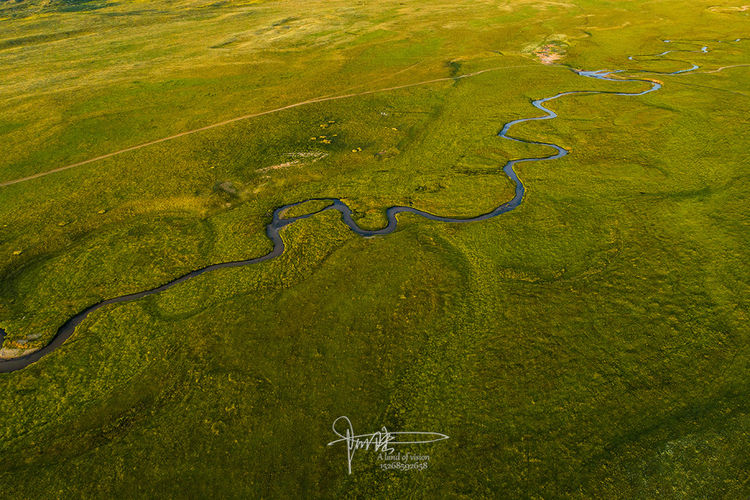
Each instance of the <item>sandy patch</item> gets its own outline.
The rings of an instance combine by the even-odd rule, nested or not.
[[[296,161],[291,161],[258,169],[259,172],[263,172],[267,171],[280,169],[288,167],[294,165],[298,164],[301,162],[294,160]]]
[[[29,354],[39,349],[34,348],[28,349],[1,348],[0,349],[0,359],[11,359],[23,356],[24,355]]]
[[[570,46],[567,35],[561,34],[549,34],[541,41],[527,45],[520,51],[524,55],[535,58],[542,63],[548,65],[555,64],[566,56],[568,47]]]
[[[750,5],[745,5],[737,7],[724,7],[714,6],[707,9],[712,12],[722,13],[731,12],[744,12],[750,10]]]
[[[544,64],[554,64],[563,58],[564,54],[560,52],[559,46],[554,45],[546,45],[534,51],[534,55]]]
[[[308,163],[302,160],[308,160],[309,163],[312,163],[328,156],[328,153],[312,151],[314,152],[301,152],[287,153],[287,156],[295,159],[278,164],[258,169],[256,170],[259,172],[266,172],[285,168],[296,165],[303,165]]]
[[[553,64],[562,59],[562,55],[554,53],[536,53],[538,59],[544,64]]]

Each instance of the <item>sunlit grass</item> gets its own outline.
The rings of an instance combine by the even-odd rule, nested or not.
[[[426,497],[746,497],[748,403],[746,177],[748,70],[739,67],[722,71],[659,77],[665,88],[643,97],[575,95],[554,101],[557,120],[522,124],[512,135],[561,144],[572,153],[560,160],[518,166],[528,194],[521,208],[493,220],[467,225],[440,224],[405,215],[397,232],[382,238],[358,238],[329,210],[283,229],[287,252],[264,264],[210,273],[147,299],[103,309],[89,317],[60,350],[22,371],[0,376],[0,479],[3,493],[14,498],[61,496]],[[744,11],[715,9],[710,1],[578,2],[320,2],[3,2],[1,7],[0,181],[15,179],[220,121],[315,98],[374,90],[499,68],[478,76],[311,104],[218,127],[0,189],[0,326],[7,331],[6,348],[44,346],[69,316],[103,299],[149,288],[206,265],[263,255],[272,248],[263,231],[275,207],[310,198],[342,198],[365,229],[382,227],[387,206],[408,205],[442,215],[470,216],[488,211],[511,197],[514,188],[500,169],[507,159],[550,154],[550,149],[499,139],[496,132],[509,120],[538,114],[529,101],[567,90],[639,91],[648,84],[604,82],[580,78],[567,68],[671,71],[698,63],[706,70],[748,62],[748,42],[711,45],[708,54],[679,53],[665,60],[628,62],[627,56],[665,51],[663,40],[727,40],[741,36],[748,19]],[[343,414],[361,430],[435,430],[452,438],[429,448],[430,468],[420,473],[382,472],[365,452],[355,459],[355,475],[346,476],[343,451],[327,448],[332,420]],[[291,208],[287,218],[318,211],[329,203],[321,200]],[[539,63],[553,44],[561,66]]]

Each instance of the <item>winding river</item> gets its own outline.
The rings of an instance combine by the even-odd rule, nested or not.
[[[563,92],[531,102],[543,115],[510,121],[504,125],[498,134],[500,138],[512,141],[549,147],[555,152],[547,156],[521,158],[508,161],[502,169],[515,185],[515,192],[513,198],[490,211],[473,217],[464,218],[436,215],[407,206],[392,206],[386,210],[387,223],[383,228],[376,230],[364,230],[353,220],[351,208],[338,198],[315,198],[301,201],[276,208],[271,221],[266,227],[266,234],[273,244],[273,249],[265,255],[250,259],[213,264],[190,272],[160,286],[142,291],[108,299],[88,307],[66,321],[57,331],[53,339],[41,349],[19,357],[0,360],[0,373],[7,373],[22,369],[35,362],[59,348],[88,316],[98,310],[113,304],[131,302],[166,290],[203,274],[219,269],[245,266],[270,260],[284,253],[284,243],[280,233],[281,229],[299,220],[313,216],[327,210],[336,210],[340,212],[342,221],[354,232],[362,236],[376,236],[390,234],[397,229],[397,214],[410,213],[435,221],[451,223],[463,223],[487,220],[512,210],[520,205],[526,189],[513,168],[519,163],[553,160],[566,156],[569,151],[556,144],[516,138],[509,134],[511,127],[525,122],[552,119],[558,115],[544,105],[565,96],[578,95],[608,94],[622,96],[640,96],[659,90],[663,85],[653,80],[634,78],[621,78],[614,75],[625,70],[612,71],[608,70],[586,71],[570,69],[582,77],[617,82],[641,82],[649,84],[648,89],[638,92],[594,91],[587,90]],[[286,210],[310,201],[331,201],[330,205],[315,212],[293,217],[283,217]],[[699,51],[673,50],[651,55],[631,56],[630,60],[643,57],[656,58],[675,52],[688,52],[705,53],[709,51],[708,46],[702,46]],[[700,67],[695,64],[690,68],[667,73],[638,70],[627,70],[632,72],[673,75],[694,71]],[[0,328],[0,348],[5,334]],[[675,42],[665,39],[664,43],[693,43],[689,42]]]

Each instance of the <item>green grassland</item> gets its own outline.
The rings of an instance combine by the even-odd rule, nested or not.
[[[0,5],[0,184],[210,124],[321,97],[398,88],[309,104],[192,134],[0,189],[0,326],[7,331],[6,349],[44,346],[68,317],[103,299],[151,288],[204,265],[265,255],[272,247],[263,230],[275,207],[309,198],[336,197],[348,203],[362,228],[382,228],[389,205],[408,205],[442,215],[472,216],[512,198],[513,186],[499,168],[509,159],[550,154],[549,148],[502,140],[495,135],[510,120],[538,114],[529,101],[569,90],[641,91],[647,84],[584,79],[565,68],[672,71],[700,64],[698,73],[647,76],[663,82],[663,90],[642,96],[572,95],[550,104],[560,118],[519,125],[514,136],[560,144],[572,153],[559,160],[517,166],[528,193],[519,209],[487,221],[456,226],[403,214],[395,234],[361,239],[330,210],[282,229],[287,252],[262,264],[211,272],[143,300],[107,307],[89,316],[61,349],[23,370],[0,376],[0,493],[11,498],[90,497],[663,498],[742,498],[750,495],[750,384],[747,133],[750,67],[717,68],[750,63],[750,42],[716,43],[746,35],[749,13],[738,3],[697,0],[633,1],[251,1],[1,1]],[[347,476],[345,448],[329,447],[332,421],[347,414],[357,430],[429,430],[448,434],[449,440],[410,450],[431,455],[429,468],[420,472],[381,471],[370,452],[357,452]],[[628,62],[627,56],[666,51],[662,39],[687,40],[668,47],[697,50],[705,40],[712,50]],[[564,55],[557,65],[541,65],[533,50],[551,43]],[[321,210],[327,202],[309,202],[288,210],[288,217]],[[409,85],[484,71],[474,77]]]

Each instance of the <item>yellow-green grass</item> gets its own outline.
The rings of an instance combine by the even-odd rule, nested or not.
[[[560,144],[572,152],[562,160],[518,166],[528,194],[520,209],[486,222],[454,226],[401,216],[399,231],[384,238],[361,239],[346,229],[332,210],[282,229],[288,252],[265,264],[211,273],[147,299],[101,310],[87,319],[63,348],[25,370],[0,377],[0,485],[10,497],[88,496],[427,497],[742,497],[748,494],[747,175],[748,70],[741,67],[714,73],[658,76],[665,88],[643,97],[575,96],[553,102],[560,118],[513,128],[516,136]],[[498,68],[477,76],[302,106],[201,132],[0,189],[0,322],[12,347],[45,345],[65,319],[98,300],[156,286],[194,268],[264,254],[272,247],[263,233],[274,207],[310,197],[339,197],[351,205],[362,227],[381,227],[386,206],[403,203],[439,214],[468,216],[486,211],[512,196],[512,186],[499,169],[509,158],[549,154],[549,150],[496,138],[503,122],[537,113],[528,101],[569,89],[639,91],[647,85],[586,80],[562,67],[540,65],[529,49],[564,39],[565,65],[576,68],[679,70],[695,62],[707,69],[748,62],[748,43],[715,44],[708,54],[678,53],[661,62],[627,62],[627,56],[665,51],[662,39],[732,39],[742,35],[748,16],[740,11],[715,12],[712,2],[267,2],[7,3],[1,7],[0,65],[3,69],[0,181],[16,179],[227,119],[315,98],[379,89]],[[381,472],[370,454],[359,452],[347,477],[344,449],[327,448],[332,421],[347,414],[359,430],[435,430],[452,438],[417,451],[431,454],[430,468],[420,473]],[[288,216],[322,208],[305,203]]]

